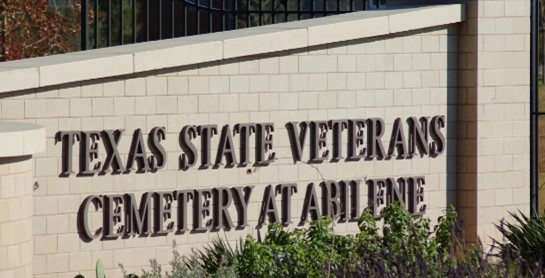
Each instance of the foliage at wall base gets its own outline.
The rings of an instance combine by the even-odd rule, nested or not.
[[[124,277],[131,278],[216,277],[220,278],[243,277],[443,277],[512,277],[520,275],[524,277],[545,276],[545,266],[543,258],[545,253],[545,217],[533,219],[525,216],[512,215],[516,222],[510,223],[503,222],[497,227],[505,235],[506,243],[496,242],[490,252],[484,252],[482,246],[464,242],[461,231],[457,225],[457,216],[454,208],[450,207],[435,227],[430,228],[430,220],[422,216],[415,216],[406,211],[399,203],[385,209],[381,219],[375,220],[369,210],[364,211],[358,222],[359,233],[352,235],[340,235],[335,232],[335,227],[331,220],[327,218],[312,223],[309,228],[286,230],[279,224],[268,225],[268,232],[265,238],[249,236],[245,239],[241,239],[236,246],[231,246],[228,241],[218,237],[205,248],[199,251],[194,251],[188,256],[180,256],[174,243],[170,272],[163,273],[161,266],[154,260],[151,261],[151,270],[143,270],[142,275],[129,274],[122,268]]]

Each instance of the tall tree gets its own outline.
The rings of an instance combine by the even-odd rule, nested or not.
[[[68,52],[77,48],[75,37],[79,36],[79,24],[72,22],[75,19],[63,17],[60,13],[49,6],[47,0],[0,0],[0,61],[6,61]],[[77,10],[78,6],[73,8]]]

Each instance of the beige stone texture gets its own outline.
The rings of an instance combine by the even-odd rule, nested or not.
[[[183,254],[219,235],[215,232],[109,240],[82,241],[77,228],[77,211],[86,196],[93,194],[135,193],[138,199],[143,192],[254,185],[254,190],[248,212],[249,228],[239,231],[232,230],[225,235],[233,241],[249,233],[255,233],[265,186],[282,182],[297,182],[299,191],[293,196],[292,220],[297,224],[302,209],[306,185],[324,180],[359,179],[424,175],[427,180],[426,202],[430,219],[436,219],[449,204],[454,204],[457,178],[451,163],[456,159],[456,114],[448,107],[454,107],[455,79],[439,80],[440,75],[456,70],[456,63],[446,61],[457,49],[455,43],[439,47],[440,42],[455,42],[457,26],[452,25],[425,29],[370,39],[361,39],[263,55],[181,67],[141,75],[127,76],[113,85],[111,80],[88,81],[75,88],[52,87],[51,91],[19,92],[15,96],[0,99],[1,105],[7,107],[14,101],[20,101],[22,112],[4,110],[12,119],[33,121],[46,126],[46,151],[32,160],[39,187],[33,194],[33,219],[27,219],[33,226],[33,270],[35,275],[54,277],[79,273],[91,275],[97,260],[101,259],[112,278],[122,275],[117,265],[121,263],[130,271],[138,272],[149,264],[149,259],[157,257],[163,265],[169,261],[171,242],[175,239]],[[392,161],[327,162],[320,164],[293,163],[285,123],[295,121],[382,117],[387,125],[383,142],[387,141],[395,117],[446,115],[448,151],[436,158],[423,157]],[[122,159],[127,159],[131,133],[139,127],[146,135],[154,126],[166,126],[167,132],[163,145],[168,154],[167,167],[154,174],[131,173],[88,177],[61,177],[61,143],[55,143],[55,133],[61,130],[79,130],[126,129],[119,144]],[[267,167],[254,167],[179,171],[178,166],[180,151],[177,138],[182,127],[189,124],[233,125],[246,122],[271,122],[275,124],[274,149],[278,158]],[[356,223],[337,224],[338,233],[347,233],[357,231]],[[102,225],[101,213],[90,213],[90,223],[94,228]],[[504,156],[494,162],[505,169],[515,167]],[[437,47],[423,51],[421,41],[436,41]],[[74,168],[76,172],[79,149],[77,142],[74,146]],[[367,190],[362,190],[360,198],[363,207],[367,206]],[[105,148],[99,143],[99,161],[105,160]],[[511,199],[494,195],[498,203],[507,204]],[[212,151],[217,150],[218,136],[213,136]],[[13,194],[6,179],[6,194]],[[40,94],[48,94],[51,98],[41,100]],[[304,159],[308,160],[308,150],[304,150]],[[5,226],[6,231],[12,231],[15,227]],[[239,142],[235,135],[235,146]]]
[[[476,241],[478,237],[487,244],[493,238],[499,239],[498,231],[494,227],[503,217],[508,218],[508,212],[520,211],[529,213],[529,159],[520,160],[521,154],[528,159],[529,141],[529,77],[529,1],[486,1],[476,0],[467,2],[467,21],[460,25],[458,44],[459,51],[458,58],[459,67],[458,110],[459,119],[458,162],[459,182],[458,209],[463,221],[463,226],[472,241]],[[528,24],[514,28],[525,20]]]
[[[249,228],[228,231],[224,234],[232,243],[248,234],[256,234],[262,198],[266,186],[286,182],[297,182],[299,191],[292,197],[292,228],[297,227],[302,211],[307,184],[329,180],[382,178],[421,175],[426,177],[425,201],[429,218],[435,221],[449,205],[456,205],[470,238],[494,236],[493,224],[514,209],[528,210],[528,197],[527,63],[519,61],[528,56],[526,27],[527,9],[512,8],[512,1],[475,1],[467,6],[468,22],[460,24],[466,16],[463,4],[353,14],[195,37],[106,49],[44,61],[34,66],[36,73],[63,68],[85,68],[82,56],[91,55],[93,70],[87,73],[79,69],[69,73],[66,82],[79,78],[79,83],[64,84],[57,73],[27,77],[38,84],[29,90],[0,85],[0,104],[0,118],[45,125],[46,151],[22,163],[14,163],[0,172],[0,276],[15,277],[24,269],[24,275],[40,277],[92,276],[97,259],[104,263],[108,277],[121,277],[119,262],[130,272],[139,272],[154,257],[167,269],[173,239],[181,254],[188,254],[192,248],[198,248],[224,232],[189,233],[110,240],[83,240],[78,227],[78,210],[86,196],[134,193],[138,199],[145,192],[255,185],[248,211]],[[381,117],[386,122],[384,143],[388,142],[394,119],[445,115],[447,150],[436,158],[415,156],[409,159],[396,159],[326,162],[319,164],[293,163],[285,122],[293,121],[315,121],[336,119]],[[166,127],[166,138],[162,143],[167,153],[167,166],[155,173],[108,174],[90,177],[61,175],[62,145],[55,142],[55,134],[62,130],[88,130],[125,129],[118,146],[122,159],[127,160],[133,131],[140,128],[145,135],[156,126]],[[178,138],[182,126],[214,124],[219,126],[251,122],[272,122],[275,126],[273,143],[277,158],[270,165],[181,171],[179,167],[180,148]],[[358,230],[355,222],[336,224],[338,233],[352,233]],[[102,213],[90,211],[89,224],[97,228],[103,224]],[[105,160],[105,148],[99,140],[98,157],[90,163],[92,167]],[[364,208],[368,203],[367,188],[363,184],[359,199]],[[78,169],[79,143],[73,148],[74,170]],[[20,72],[6,74],[2,68],[0,77],[28,78]],[[212,137],[212,154],[216,152],[219,135]],[[110,69],[99,72],[96,65],[102,62]],[[17,207],[19,212],[3,211],[4,207]],[[303,154],[303,161],[309,160],[308,145]],[[22,183],[29,187],[23,190],[15,186]],[[10,201],[21,197],[21,204]],[[8,253],[17,255],[3,260]],[[234,136],[235,147],[240,139]],[[34,180],[39,186],[33,191]]]
[[[34,255],[34,243],[32,231],[32,197],[33,180],[26,175],[32,173],[33,160],[28,156],[21,156],[17,157],[0,157],[0,171],[2,174],[0,181],[0,203],[8,205],[2,207],[2,213],[0,217],[0,277],[12,278],[25,277],[32,277],[32,259]],[[14,164],[18,164],[18,167],[10,167]]]

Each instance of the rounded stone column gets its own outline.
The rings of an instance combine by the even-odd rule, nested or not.
[[[19,277],[32,277],[33,240],[32,227],[32,196],[34,180],[33,171],[32,155],[45,150],[45,131],[43,127],[33,124],[6,122],[0,122],[0,277],[4,278]]]

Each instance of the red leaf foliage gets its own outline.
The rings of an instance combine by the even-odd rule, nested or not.
[[[79,34],[79,26],[78,21],[80,6],[76,4],[71,8],[73,11],[69,17],[64,17],[56,10],[50,7],[47,0],[0,0],[0,61],[6,61],[68,52],[76,48]]]

